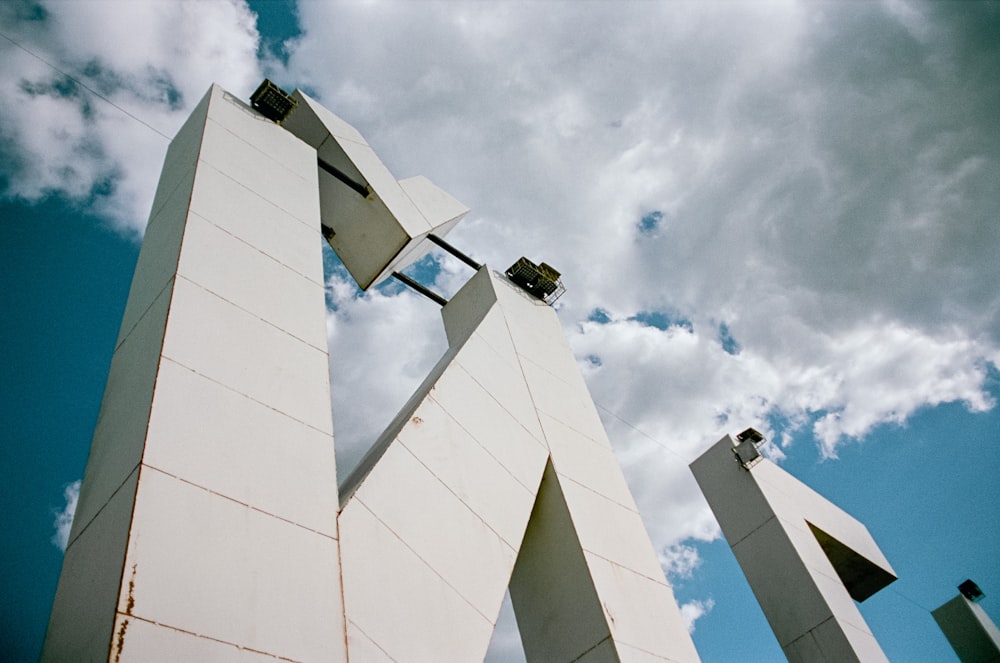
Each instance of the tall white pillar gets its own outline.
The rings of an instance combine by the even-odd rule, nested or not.
[[[788,660],[794,663],[813,663],[817,661],[883,663],[888,661],[854,602],[862,601],[896,579],[895,573],[865,526],[816,493],[769,460],[757,456],[750,440],[738,446],[743,456],[734,455],[735,442],[727,435],[692,463],[690,467]]]
[[[330,400],[315,150],[214,85],[170,145],[136,270],[114,355],[43,651],[44,661],[91,661],[346,660],[336,527],[337,493]]]

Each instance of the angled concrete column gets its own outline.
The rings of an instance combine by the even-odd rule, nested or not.
[[[754,452],[737,457],[733,439],[727,435],[691,464],[691,468],[788,660],[794,663],[833,662],[883,662],[888,661],[853,601],[862,601],[896,579],[895,573],[864,525],[847,514],[762,456],[748,462]],[[747,451],[751,442],[742,442],[741,451]]]
[[[932,611],[932,615],[962,663],[993,663],[1000,662],[1000,631],[981,605],[961,593]],[[971,583],[977,592],[979,588],[969,581],[965,583]]]
[[[407,266],[428,251],[429,245],[424,239],[431,233],[443,237],[469,212],[466,207],[421,175],[397,181],[359,132],[351,125],[297,89],[292,96],[298,103],[282,126],[316,150],[322,221],[330,245],[362,289],[366,289]]]
[[[694,661],[699,660],[553,310],[485,266],[443,309],[450,349],[344,486],[339,522],[350,657],[366,661],[476,661],[484,657],[508,583],[527,655],[531,661]]]
[[[698,659],[553,309],[484,267],[443,309],[450,349],[349,480],[338,501],[333,446],[320,239],[325,236],[364,288],[420,257],[430,234],[443,235],[467,209],[424,178],[396,181],[356,130],[303,94],[282,128],[214,86],[170,146],[123,320],[44,646],[45,661],[263,660],[352,661],[476,661],[486,653],[505,589],[510,586],[528,657],[534,661],[694,661]]]
[[[346,661],[336,527],[337,494],[329,387],[315,150],[214,86],[170,144],[116,347],[43,651],[43,661],[257,660]]]

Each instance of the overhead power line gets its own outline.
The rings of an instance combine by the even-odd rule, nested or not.
[[[120,106],[75,76],[42,57],[6,34],[0,31],[1,36],[15,46],[81,87],[127,116],[169,141],[172,138],[126,109]],[[665,443],[642,430],[612,410],[595,401],[595,405],[602,410],[656,445],[687,464],[689,461]],[[441,240],[431,235],[431,239],[440,244]]]
[[[686,466],[690,461],[665,443],[644,431],[621,416],[617,413],[605,406],[595,400],[594,402],[597,407],[616,419],[640,435],[646,438],[653,443],[682,461]]]
[[[172,138],[111,100],[96,90],[85,83],[77,77],[72,75],[39,55],[26,47],[6,34],[0,31],[1,36],[15,46],[60,74],[72,81],[98,98],[102,100],[130,118],[141,124],[167,140]]]

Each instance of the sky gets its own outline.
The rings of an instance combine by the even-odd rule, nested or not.
[[[360,130],[397,178],[425,175],[473,210],[447,239],[468,254],[501,270],[523,255],[558,268],[568,289],[556,308],[703,661],[783,661],[783,656],[687,466],[718,438],[753,425],[768,437],[767,456],[867,525],[900,578],[859,607],[892,662],[958,661],[929,614],[971,577],[987,594],[981,605],[1000,621],[1000,476],[996,469],[1000,407],[1000,3],[845,2],[298,2],[7,2],[0,3],[0,344],[0,660],[37,660],[62,561],[60,538],[71,518],[135,261],[168,141],[213,81],[245,100],[265,75],[289,90],[300,87]],[[344,477],[445,349],[438,306],[393,283],[360,294],[331,252],[326,253],[328,324],[338,472]],[[434,252],[414,269],[440,292],[454,293],[470,273],[453,259]],[[504,609],[487,659],[493,663],[524,660],[508,606]]]

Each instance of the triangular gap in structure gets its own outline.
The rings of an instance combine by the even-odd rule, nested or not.
[[[807,521],[808,526],[837,573],[851,597],[856,601],[862,602],[896,579],[895,576],[831,535]]]
[[[416,300],[413,313],[421,317],[415,326],[428,333],[413,334],[413,319],[400,316],[380,318],[377,330],[370,332],[368,342],[384,339],[388,342],[371,352],[336,346],[328,335],[327,341],[331,365],[330,376],[334,423],[334,435],[338,478],[341,488],[376,444],[387,427],[391,427],[395,417],[427,378],[419,375],[432,373],[436,367],[445,368],[441,358],[448,350],[447,340],[440,324],[440,309],[430,301]],[[358,397],[351,376],[374,375],[394,376],[372,396],[362,399]],[[332,275],[347,276],[341,261],[325,241],[319,240],[322,244],[324,281],[328,283]],[[385,367],[387,357],[395,361],[391,366]],[[385,379],[371,381],[379,385]],[[403,371],[403,363],[411,364]],[[328,300],[327,315],[331,313]],[[347,279],[354,286],[353,279]]]
[[[526,662],[535,663],[576,660],[585,653],[603,653],[593,660],[617,661],[609,629],[557,476],[550,460],[547,464],[510,581],[509,593]],[[500,658],[501,650],[510,657],[517,653],[510,643],[510,624],[505,624],[502,634],[495,631],[487,661],[513,661],[517,658]]]
[[[509,590],[505,595],[491,640],[483,663],[525,663],[526,659],[510,596]]]

